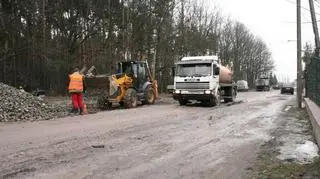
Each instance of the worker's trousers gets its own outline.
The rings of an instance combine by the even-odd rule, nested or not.
[[[73,108],[77,109],[81,108],[79,109],[83,109],[84,105],[83,101],[83,97],[82,93],[71,93],[72,102],[73,106]]]

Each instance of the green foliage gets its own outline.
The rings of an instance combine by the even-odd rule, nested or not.
[[[278,83],[278,81],[276,75],[273,75],[271,73],[269,79],[270,77],[270,84],[273,85],[277,85]]]
[[[303,59],[306,64],[304,77],[305,81],[305,83],[306,93],[309,98],[319,105],[320,105],[320,58],[315,56],[313,49],[313,48],[310,44],[306,44],[304,48],[304,54]]]
[[[310,63],[306,65],[305,78],[305,82],[307,94],[308,97],[312,100],[319,105],[320,105],[320,66],[320,62],[319,57],[313,57],[312,59],[311,57]]]

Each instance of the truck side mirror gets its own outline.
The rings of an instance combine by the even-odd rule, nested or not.
[[[220,73],[220,69],[221,68],[217,67],[215,69],[215,75],[219,75]]]
[[[175,74],[175,67],[172,67],[171,71],[172,69],[172,76],[176,75]]]

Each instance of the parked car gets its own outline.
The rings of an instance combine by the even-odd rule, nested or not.
[[[238,81],[237,82],[237,90],[240,91],[248,91],[249,90],[248,86],[248,82],[244,80],[240,80]]]
[[[291,84],[283,84],[281,87],[281,94],[288,93],[292,94],[293,96],[294,92],[294,86]]]

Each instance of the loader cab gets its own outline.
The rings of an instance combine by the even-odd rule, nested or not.
[[[143,90],[144,84],[148,81],[150,81],[147,69],[148,69],[147,64],[146,62],[130,61],[128,62],[122,62],[118,64],[118,73],[126,74],[131,77],[133,78],[133,85],[138,91],[138,92]]]

